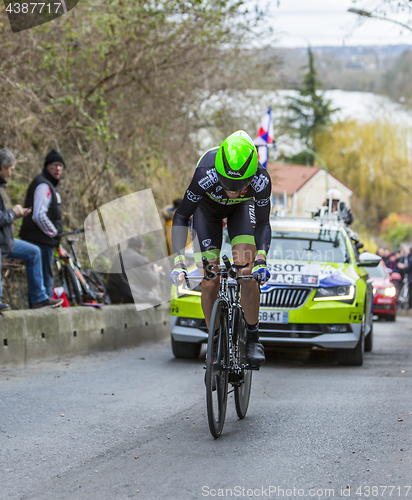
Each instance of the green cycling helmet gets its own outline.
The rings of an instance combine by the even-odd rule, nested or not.
[[[215,161],[215,166],[220,184],[228,191],[242,191],[251,183],[253,176],[257,173],[258,157],[255,145],[250,137],[246,132],[239,130],[225,139],[218,150]]]

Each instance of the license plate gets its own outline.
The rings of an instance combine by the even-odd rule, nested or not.
[[[259,322],[266,323],[273,323],[288,324],[289,322],[289,311],[264,310],[260,310],[259,313]]]

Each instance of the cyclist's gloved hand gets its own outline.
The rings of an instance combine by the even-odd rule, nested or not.
[[[179,264],[175,266],[175,267],[172,271],[169,276],[169,280],[170,280],[172,284],[176,285],[181,281],[187,276],[187,269],[185,265],[186,264]],[[183,278],[179,280],[178,278],[183,272],[184,276]]]
[[[260,283],[264,283],[270,279],[270,272],[267,266],[266,261],[262,259],[259,259],[255,261],[254,266],[252,269],[252,274],[255,279],[261,278],[260,279]]]

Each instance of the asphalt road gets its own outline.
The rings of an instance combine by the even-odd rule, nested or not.
[[[266,366],[254,375],[250,407],[247,417],[241,421],[237,419],[231,396],[222,437],[216,441],[209,434],[205,406],[203,358],[196,361],[173,360],[169,342],[121,351],[39,364],[17,369],[0,370],[0,499],[58,500],[89,499],[110,500],[125,499],[280,498],[356,498],[412,498],[412,365],[412,319],[403,317],[395,323],[375,322],[375,346],[361,368],[340,367],[332,351],[268,351]]]

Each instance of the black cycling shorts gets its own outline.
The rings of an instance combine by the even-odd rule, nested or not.
[[[203,255],[209,260],[220,258],[223,234],[223,220],[227,218],[227,224],[228,232],[232,248],[235,244],[244,243],[255,245],[255,227],[256,223],[255,210],[255,203],[253,199],[231,206],[220,206],[218,211],[212,209],[207,205],[201,203],[193,214],[193,231],[194,255],[196,263],[201,263]]]

